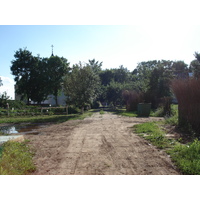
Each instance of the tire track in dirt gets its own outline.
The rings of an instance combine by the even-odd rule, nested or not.
[[[175,169],[169,157],[164,152],[160,151],[151,145],[149,145],[147,141],[133,133],[131,128],[134,124],[146,122],[147,121],[162,120],[158,118],[131,118],[114,115],[110,113],[106,113],[102,115],[96,113],[91,117],[81,121],[69,121],[58,125],[54,125],[41,129],[41,134],[36,136],[27,136],[30,141],[30,145],[36,150],[35,161],[37,169],[34,174],[67,174],[74,175],[82,174],[109,175],[154,174],[179,174]]]

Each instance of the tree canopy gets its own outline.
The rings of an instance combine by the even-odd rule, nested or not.
[[[102,69],[102,63],[94,59],[88,60],[88,62],[84,64],[80,62],[74,65],[70,68],[68,60],[66,58],[57,56],[52,56],[48,58],[43,58],[39,56],[33,56],[32,53],[25,48],[15,52],[14,57],[15,58],[12,62],[11,70],[17,85],[17,93],[21,95],[23,99],[27,99],[27,103],[31,100],[39,103],[46,99],[48,95],[53,94],[57,103],[57,97],[62,89],[64,90],[66,97],[66,101],[68,105],[74,105],[82,108],[86,105],[96,101],[117,105],[118,104],[124,104],[122,96],[123,91],[135,91],[129,94],[141,93],[140,98],[144,97],[143,101],[151,103],[155,109],[163,97],[168,97],[172,96],[170,87],[171,81],[175,78],[177,79],[188,78],[188,72],[194,72],[196,78],[200,73],[200,55],[195,51],[195,60],[190,63],[190,68],[182,61],[160,60],[153,60],[140,62],[133,71],[130,71],[122,65],[117,68],[111,69]]]
[[[81,107],[83,112],[84,105],[90,104],[95,100],[98,95],[98,90],[100,85],[100,81],[99,77],[90,66],[86,65],[87,66],[83,66],[81,62],[79,64],[74,65],[70,73],[67,74],[64,78],[64,88],[65,94],[67,97],[67,103],[70,104],[74,104]]]
[[[57,56],[52,56],[49,58],[42,58],[38,55],[37,57],[33,56],[31,52],[26,49],[20,49],[13,54],[15,58],[12,62],[11,71],[13,76],[14,75],[17,87],[17,91],[16,92],[20,95],[22,99],[26,99],[28,104],[31,101],[37,102],[39,103],[46,99],[49,94],[53,94],[56,98],[56,104],[57,102],[57,96],[59,91],[62,87],[61,82],[62,84],[62,77],[68,72],[69,68],[69,64],[65,58],[61,58]]]

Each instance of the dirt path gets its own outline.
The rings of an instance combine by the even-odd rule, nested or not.
[[[156,118],[132,118],[119,116],[108,113],[101,115],[97,112],[91,117],[81,121],[70,121],[56,125],[52,125],[46,128],[40,129],[40,135],[30,135],[25,137],[30,140],[30,145],[35,149],[36,153],[34,158],[37,169],[34,174],[70,175],[77,174],[75,175],[81,174],[85,175],[87,174],[126,175],[136,174],[138,175],[147,174],[179,174],[174,168],[168,156],[163,152],[158,150],[143,139],[132,132],[131,128],[134,124],[154,120]]]

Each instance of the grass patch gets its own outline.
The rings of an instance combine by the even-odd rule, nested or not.
[[[180,144],[177,145],[172,149],[167,152],[171,155],[172,160],[175,162],[178,167],[182,172],[184,174],[196,175],[200,175],[200,141],[196,139],[192,142],[186,145]]]
[[[99,113],[102,115],[106,113],[101,109]]]
[[[0,159],[2,156],[3,148],[4,147],[0,146]]]
[[[0,119],[0,123],[23,123],[27,122],[34,123],[43,123],[48,122],[61,123],[69,120],[84,119],[86,117],[91,116],[93,111],[88,111],[82,114],[78,114],[60,115],[51,115],[35,116],[17,117],[5,117]]]
[[[136,134],[137,133],[144,138],[151,142],[151,143],[159,148],[163,149],[170,155],[172,160],[180,171],[184,174],[193,175],[200,175],[200,142],[197,138],[192,142],[185,144],[181,144],[179,139],[175,140],[176,139],[170,139],[165,136],[165,132],[159,127],[164,122],[147,122],[149,123],[139,124],[134,126],[135,130]]]
[[[29,174],[35,170],[35,167],[32,160],[33,154],[30,150],[27,144],[27,141],[25,141],[21,143],[12,141],[9,141],[5,143],[4,143],[2,148],[1,146],[1,155],[2,153],[0,160],[0,175],[24,175]],[[3,152],[2,150],[3,147]]]
[[[171,117],[167,117],[165,121],[165,123],[173,125],[178,126],[178,105],[173,105],[171,106],[172,110],[172,116]]]
[[[137,117],[137,111],[126,111],[126,109],[118,109],[111,112],[114,114],[115,114],[128,117]]]
[[[27,144],[28,141],[22,142],[22,143],[11,141],[9,141],[0,146],[0,175],[22,175],[29,174],[35,170],[35,167],[32,160],[33,156],[33,154],[30,150]],[[81,114],[61,115],[44,116],[30,117],[22,117],[1,119],[1,123],[12,123],[31,122],[35,123],[38,122],[50,122],[59,123],[64,122],[68,120],[83,120],[83,119],[92,115],[94,111],[92,110]]]
[[[172,141],[166,138],[165,135],[164,131],[161,130],[157,123],[158,122],[146,122],[148,123],[138,124],[134,126],[136,133],[141,134],[139,135],[150,141],[151,143],[159,148],[163,149],[164,148],[170,147]]]

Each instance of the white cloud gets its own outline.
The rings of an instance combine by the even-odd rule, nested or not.
[[[3,86],[0,86],[0,94],[4,93],[2,92],[7,92],[7,95],[10,96],[11,99],[14,99],[14,84],[15,84],[14,80],[8,77],[0,76],[1,80],[2,80]]]

